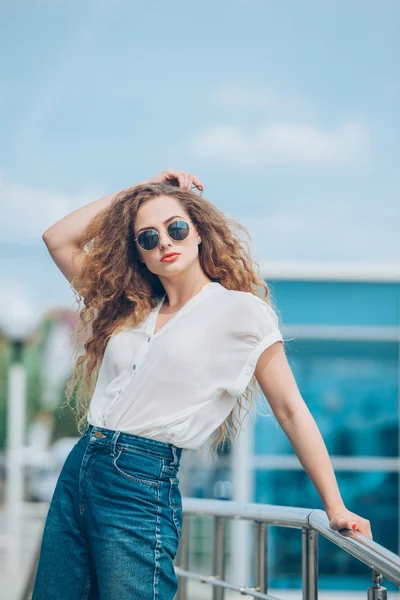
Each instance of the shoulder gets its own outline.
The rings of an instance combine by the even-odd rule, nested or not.
[[[218,324],[219,331],[225,331],[230,335],[234,335],[246,332],[262,332],[266,336],[269,331],[273,331],[279,329],[279,319],[273,307],[261,298],[249,292],[225,289],[218,301],[214,306],[213,314]]]
[[[231,310],[240,312],[242,315],[249,312],[252,313],[261,314],[266,313],[273,317],[277,318],[275,310],[270,304],[260,297],[250,292],[234,290],[230,290],[224,289],[223,302],[226,308]]]

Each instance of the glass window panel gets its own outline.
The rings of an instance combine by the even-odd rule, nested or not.
[[[389,472],[365,473],[352,471],[336,473],[341,494],[348,509],[370,520],[374,540],[396,554],[399,550],[399,519],[398,514],[399,492],[399,474]],[[310,479],[304,471],[276,471],[272,472],[257,470],[255,474],[255,502],[309,508],[323,508],[318,495]],[[358,589],[362,590],[371,585],[371,571],[361,563],[319,535],[319,563],[320,589]],[[297,588],[301,586],[301,530],[270,526],[269,548],[270,587]],[[389,589],[398,589],[385,580],[383,585]]]
[[[398,435],[399,359],[398,343],[390,342],[370,342],[298,340],[287,343],[288,359],[300,391],[315,419],[330,453],[343,456],[374,456],[397,457],[399,452]],[[255,427],[255,454],[274,453],[293,453],[290,444],[273,415],[271,419],[264,415],[272,412],[264,402],[258,410]]]

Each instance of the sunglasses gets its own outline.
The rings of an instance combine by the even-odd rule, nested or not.
[[[175,241],[182,241],[188,237],[190,231],[189,224],[191,221],[188,222],[182,219],[172,221],[166,228],[165,228],[170,238]],[[150,228],[140,232],[137,238],[134,239],[142,249],[147,251],[155,249],[159,243],[159,233],[156,229]]]

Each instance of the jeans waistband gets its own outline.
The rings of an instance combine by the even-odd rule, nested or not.
[[[179,464],[180,457],[183,449],[175,446],[173,444],[128,433],[109,429],[93,425],[87,422],[84,432],[81,437],[83,438],[90,435],[97,443],[116,446],[116,445],[128,447],[157,456],[161,458],[172,459],[175,464]]]

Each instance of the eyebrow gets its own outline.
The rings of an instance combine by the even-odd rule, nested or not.
[[[170,221],[175,218],[179,218],[183,219],[185,218],[179,215],[175,215],[171,217],[170,217],[163,222],[164,225]],[[149,225],[151,226],[144,227],[138,230],[136,234],[136,238],[140,232],[147,229],[155,228],[156,227]]]

